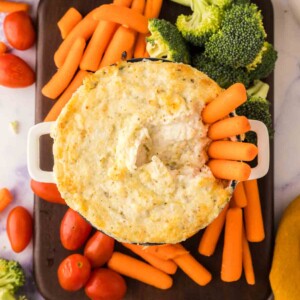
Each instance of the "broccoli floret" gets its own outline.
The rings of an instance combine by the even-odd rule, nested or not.
[[[247,90],[248,97],[247,101],[236,109],[236,114],[245,116],[249,119],[252,119],[261,121],[267,126],[270,138],[272,138],[274,132],[272,124],[272,117],[270,111],[270,102],[266,98],[269,88],[268,84],[264,83],[260,81],[256,81],[253,87]],[[246,141],[255,144],[257,144],[256,134],[251,131],[246,133]]]
[[[233,3],[237,5],[244,5],[249,4],[252,2],[249,0],[234,0]]]
[[[274,48],[272,44],[265,42],[261,50],[252,63],[247,66],[247,67],[251,80],[262,79],[268,77],[274,69],[277,58],[277,52]]]
[[[25,275],[23,270],[21,266],[18,262],[12,260],[8,260],[1,258],[0,259],[0,288],[8,290],[11,294],[15,294],[17,290],[25,284]]]
[[[146,48],[151,58],[152,57],[159,58],[163,58],[172,61],[185,63],[190,64],[190,55],[186,43],[178,30],[176,26],[165,20],[161,19],[150,19],[148,22],[148,27],[151,34],[147,39],[147,43]]]
[[[218,63],[210,59],[202,53],[200,54],[195,54],[192,58],[192,65],[199,70],[203,72],[218,83],[222,88],[227,88],[233,84],[237,82],[243,83],[248,88],[250,81],[248,74],[244,68],[239,68],[235,69],[229,66],[225,66]]]
[[[186,40],[195,46],[203,46],[210,36],[214,33],[219,29],[221,23],[222,11],[218,6],[209,4],[208,0],[191,0],[189,5],[193,12],[191,15],[184,15],[182,14],[177,17],[176,25],[178,29]],[[188,2],[187,0],[171,0],[177,3],[187,6]],[[216,1],[214,2],[224,2],[220,0]]]
[[[228,65],[234,68],[245,67],[253,61],[262,48],[266,35],[262,20],[262,15],[258,8],[254,3],[249,5],[233,5],[228,9],[224,11],[224,16],[219,30],[209,38],[205,45],[205,54],[213,60],[215,60],[224,65]]]
[[[217,6],[223,9],[228,7],[232,4],[233,0],[208,0],[209,3]]]
[[[0,299],[3,300],[16,300],[16,299],[12,293],[10,291],[5,288],[0,288]]]

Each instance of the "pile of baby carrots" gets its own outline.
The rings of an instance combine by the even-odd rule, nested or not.
[[[219,238],[225,224],[223,253],[221,271],[221,279],[226,282],[231,282],[239,280],[242,274],[242,270],[244,270],[245,277],[248,284],[252,285],[255,284],[255,277],[250,249],[248,242],[260,242],[264,240],[265,235],[258,185],[257,180],[251,180],[238,183],[231,200],[225,207],[219,215],[205,230],[199,243],[198,252],[203,255],[210,256],[214,253]]]
[[[228,117],[230,113],[247,100],[247,94],[245,86],[239,82],[231,86],[212,101],[203,109],[202,114],[203,123],[211,125],[209,127],[208,136],[212,141],[208,149],[208,156],[211,158],[208,165],[215,177],[222,179],[244,181],[249,178],[251,171],[251,167],[243,161],[251,161],[258,155],[258,149],[254,144],[228,140],[232,137],[243,134],[250,130],[251,127],[247,118],[242,116]]]
[[[144,58],[149,56],[146,51],[146,37],[148,33],[148,18],[158,18],[162,4],[162,0],[115,0],[110,4],[105,4],[98,7],[93,10],[84,17],[75,8],[71,7],[62,17],[57,24],[61,34],[62,41],[54,55],[54,61],[58,70],[44,86],[42,89],[42,94],[51,99],[58,99],[46,117],[44,121],[55,121],[63,107],[82,83],[84,77],[88,75],[88,71],[94,72],[101,68],[123,60],[127,60],[131,58]]]
[[[171,288],[173,284],[173,280],[170,275],[175,274],[178,267],[196,283],[201,286],[205,286],[211,281],[212,277],[211,273],[204,267],[180,244],[170,244],[155,246],[146,246],[129,244],[123,243],[122,245],[141,257],[145,262],[119,252],[114,252],[107,263],[109,268],[123,275],[140,281],[163,290]]]

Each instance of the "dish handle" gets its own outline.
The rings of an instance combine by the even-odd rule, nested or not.
[[[53,171],[45,171],[40,168],[40,137],[43,135],[50,134],[51,128],[55,122],[42,122],[44,123],[39,123],[31,127],[28,133],[27,146],[27,161],[28,171],[31,178],[37,181],[47,183],[55,183],[55,180]]]
[[[266,126],[263,122],[256,120],[249,120],[250,125],[251,127],[251,131],[255,132],[257,136],[257,146],[258,148],[257,163],[256,167],[252,168],[248,180],[251,180],[260,178],[266,175],[269,169],[270,156],[270,152],[269,137],[268,130]]]
[[[27,159],[28,171],[32,179],[40,182],[55,183],[55,180],[53,171],[45,171],[40,169],[40,144],[39,140],[42,135],[49,134],[52,126],[56,122],[44,122],[35,125],[30,129],[28,134],[27,151]],[[254,131],[257,135],[258,156],[257,157],[257,166],[251,169],[251,172],[248,180],[257,179],[262,177],[266,175],[268,171],[269,167],[270,156],[269,149],[269,137],[267,128],[264,123],[256,120],[249,120],[251,127],[251,131]]]

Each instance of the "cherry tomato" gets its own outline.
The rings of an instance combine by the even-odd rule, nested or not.
[[[59,284],[64,289],[68,291],[76,291],[80,289],[85,285],[89,278],[91,270],[90,264],[87,258],[80,254],[72,254],[63,260],[60,264],[57,271]]]
[[[12,54],[6,53],[2,53],[4,54],[0,54],[0,84],[6,87],[15,88],[19,88],[26,87],[32,85],[35,81],[35,74],[28,64],[23,60],[17,56]]]
[[[31,188],[35,195],[49,202],[53,203],[66,204],[65,200],[62,198],[60,193],[57,188],[57,185],[53,183],[48,183],[38,182],[32,179],[31,180]]]
[[[62,244],[66,249],[71,250],[76,250],[80,248],[84,244],[88,237],[92,229],[92,227],[80,214],[73,210],[69,208],[65,214],[61,222],[60,231],[60,237]]]
[[[30,48],[34,44],[36,35],[34,27],[32,21],[30,17],[26,12],[22,11],[17,11],[9,14],[5,17],[3,24],[4,32],[7,39],[10,45],[15,48],[19,50],[25,50]]]
[[[104,268],[100,268],[94,270],[91,274],[89,279],[85,286],[85,292],[88,297],[93,300],[120,300],[125,296],[127,289],[126,283],[124,279],[116,272],[109,269]]]
[[[97,231],[88,241],[85,246],[84,250],[84,254],[89,260],[93,268],[94,267],[99,267],[103,265],[109,260],[112,255],[114,247],[114,239],[106,235],[99,231]]]
[[[21,206],[17,206],[11,210],[8,216],[7,221],[7,229],[6,227],[8,237],[13,251],[17,253],[22,252],[29,244],[32,237],[33,225],[33,221],[31,216],[29,212],[25,208]]]

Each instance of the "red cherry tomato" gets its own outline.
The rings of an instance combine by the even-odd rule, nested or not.
[[[36,35],[34,27],[32,21],[30,17],[26,12],[22,11],[17,11],[9,14],[5,17],[3,24],[4,32],[7,39],[10,45],[15,48],[19,50],[25,50],[30,48],[34,44]]]
[[[63,260],[60,264],[57,272],[58,278],[59,283],[62,288],[68,291],[76,291],[80,289],[85,285],[89,278],[91,270],[90,264],[87,258],[82,255],[78,254],[72,254]]]
[[[114,239],[106,235],[99,231],[97,231],[88,241],[85,246],[84,250],[84,254],[89,260],[93,268],[94,267],[99,267],[103,265],[109,260],[112,255],[114,247]]]
[[[29,244],[32,237],[33,225],[33,221],[31,216],[29,212],[25,208],[21,206],[17,206],[11,210],[8,216],[7,221],[7,229],[6,227],[8,237],[13,251],[17,253],[22,252]]]
[[[61,222],[60,231],[60,237],[62,244],[66,249],[71,250],[76,250],[80,248],[84,244],[88,237],[92,229],[92,227],[80,214],[73,210],[69,208],[65,214]]]
[[[88,297],[93,300],[121,300],[125,296],[127,289],[126,283],[124,279],[116,272],[109,269],[104,268],[100,268],[94,270],[91,274],[89,279],[85,286],[85,292]]]
[[[38,182],[32,179],[31,180],[31,188],[35,195],[49,202],[53,203],[66,204],[65,200],[62,198],[60,193],[57,188],[57,185],[53,183],[48,183]]]
[[[35,81],[35,74],[28,64],[23,60],[17,56],[12,54],[6,53],[2,53],[4,54],[0,54],[0,85],[7,87],[14,88],[19,88],[26,87],[32,85]]]

